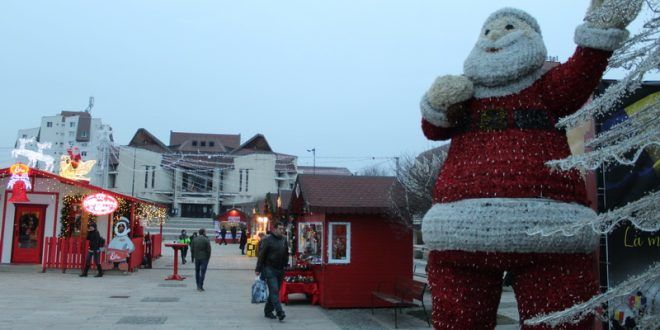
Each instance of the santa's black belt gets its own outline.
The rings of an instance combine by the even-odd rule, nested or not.
[[[501,131],[508,129],[529,129],[551,131],[557,131],[554,125],[555,121],[554,117],[547,110],[529,109],[512,111],[512,120],[510,125],[508,114],[509,112],[505,109],[491,109],[479,112],[477,116],[470,116],[466,111],[462,118],[458,118],[456,127],[460,130],[467,131],[480,131],[484,132]]]

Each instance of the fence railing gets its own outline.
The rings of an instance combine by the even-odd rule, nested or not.
[[[85,259],[88,251],[89,243],[85,238],[75,237],[66,238],[50,237],[46,237],[42,265],[42,273],[49,269],[61,269],[63,273],[68,269],[83,269],[85,265]],[[132,272],[142,265],[146,251],[151,252],[151,258],[156,258],[161,256],[161,252],[162,236],[158,234],[152,235],[148,247],[143,237],[131,238],[135,248],[129,259],[128,270]],[[100,261],[102,266],[107,265],[105,251],[101,251],[100,256]],[[92,266],[94,264],[92,259]]]

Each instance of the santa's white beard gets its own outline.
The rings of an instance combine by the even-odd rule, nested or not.
[[[479,39],[477,43],[464,63],[464,73],[475,84],[489,87],[502,86],[515,83],[524,77],[538,71],[545,61],[547,52],[542,38],[540,34],[517,31],[508,34],[496,41],[484,38]],[[486,50],[491,48],[500,49],[496,52],[487,52]]]

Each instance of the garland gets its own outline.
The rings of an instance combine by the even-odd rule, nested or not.
[[[64,196],[63,201],[63,206],[61,210],[60,225],[60,232],[58,237],[70,237],[74,226],[72,215],[73,207],[75,205],[81,205],[83,195],[79,194],[75,194],[73,195],[68,195]],[[88,223],[96,223],[96,216],[92,214],[88,214]]]

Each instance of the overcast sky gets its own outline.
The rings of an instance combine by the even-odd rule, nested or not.
[[[306,149],[316,148],[318,166],[345,166],[354,171],[374,163],[391,164],[387,157],[415,154],[439,144],[426,141],[420,130],[419,99],[438,74],[461,74],[463,62],[475,42],[483,22],[490,13],[505,6],[521,8],[535,16],[540,24],[549,53],[564,62],[574,51],[573,30],[580,23],[589,1],[562,0],[550,1],[419,1],[350,0],[304,1],[137,0],[127,1],[58,1],[4,0],[0,12],[0,107],[6,119],[0,122],[0,160],[8,159],[19,128],[38,127],[42,116],[56,114],[63,110],[84,110],[90,95],[97,101],[91,113],[113,127],[115,143],[126,145],[138,128],[145,128],[167,144],[170,131],[240,134],[243,142],[257,133],[264,134],[275,151],[299,156],[299,165],[312,165],[312,156]],[[642,19],[638,18],[631,30],[639,29]],[[620,78],[622,74],[613,72],[607,78]]]

